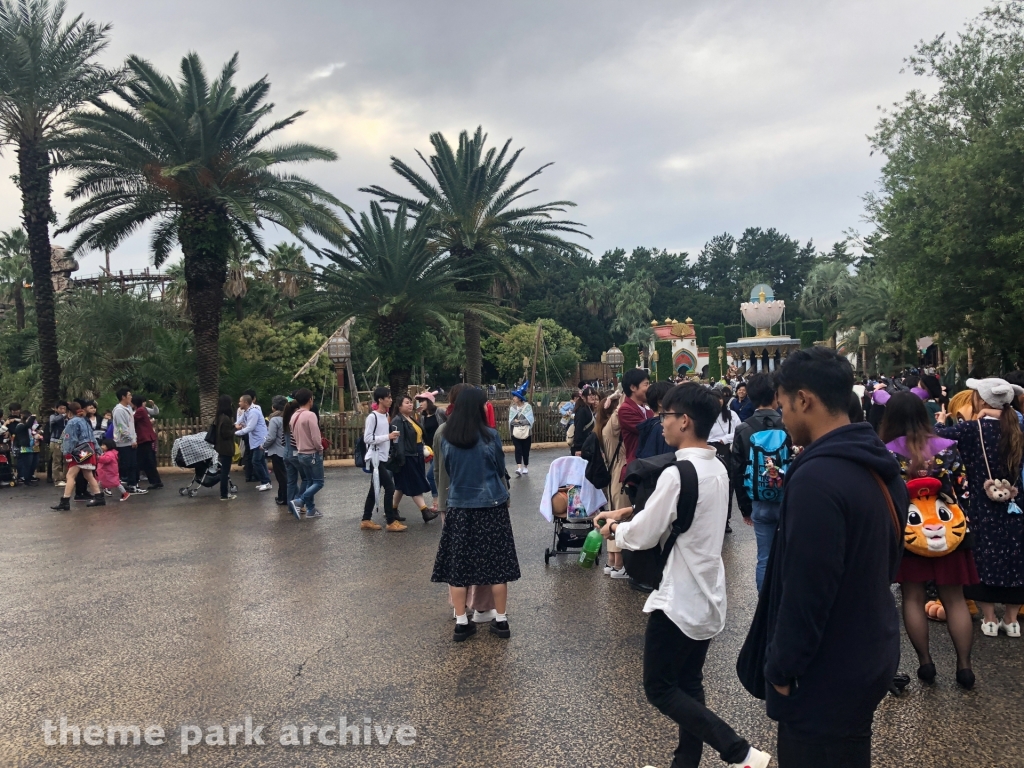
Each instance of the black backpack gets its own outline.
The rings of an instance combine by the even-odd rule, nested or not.
[[[592,431],[585,440],[581,448],[580,457],[588,463],[585,472],[585,477],[596,489],[604,489],[609,487],[612,481],[610,470],[606,463],[601,444],[596,433]]]
[[[360,432],[358,436],[354,449],[354,460],[355,466],[361,468],[365,472],[372,473],[372,468],[367,467],[366,457],[368,452],[368,448],[365,441],[364,432]],[[376,412],[370,414],[376,419],[377,417]]]
[[[637,511],[642,509],[653,491],[661,472],[673,465],[678,468],[681,479],[681,487],[677,505],[677,515],[672,524],[671,531],[663,547],[659,544],[649,549],[637,551],[622,550],[623,563],[628,575],[635,581],[655,589],[660,585],[665,565],[677,537],[691,527],[694,518],[698,494],[698,478],[693,464],[687,460],[676,460],[674,453],[649,459],[637,460],[628,465],[626,479],[627,492]]]

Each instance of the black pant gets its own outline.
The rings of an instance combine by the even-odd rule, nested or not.
[[[703,668],[710,640],[697,641],[688,637],[661,611],[657,610],[650,614],[645,637],[644,662],[644,688],[649,702],[679,725],[679,742],[671,768],[699,768],[704,742],[714,748],[726,763],[741,763],[747,755],[750,745],[726,723],[704,706]]]
[[[244,473],[245,481],[250,482],[254,480],[253,467],[253,455],[251,450],[248,445],[248,436],[243,437],[241,446],[242,454],[241,460]]]
[[[120,477],[128,489],[137,487],[139,478],[138,474],[137,451],[135,447],[129,446],[117,447]]]
[[[283,456],[271,455],[271,460],[274,477],[277,483],[278,490],[277,495],[277,499],[279,503],[284,504],[287,500],[287,474]]]
[[[779,768],[820,768],[824,766],[831,768],[871,768],[871,734],[840,738],[834,737],[811,739],[802,734],[795,733],[784,723],[779,723],[777,748]]]
[[[513,437],[512,440],[514,446],[516,465],[521,464],[528,467],[529,461],[530,451],[532,443],[532,435],[524,439],[520,439]]]
[[[157,456],[154,443],[150,442],[138,444],[137,453],[137,465],[139,474],[145,473],[150,486],[154,486],[163,485],[157,469]]]
[[[386,522],[390,523],[394,521],[397,515],[393,507],[395,488],[393,474],[381,465],[378,469],[379,473],[382,501]],[[373,512],[376,506],[376,498],[372,476],[370,486],[364,506],[363,520],[371,520]]]
[[[219,455],[219,459],[221,471],[220,478],[220,492],[221,498],[227,498],[230,493],[230,470],[233,457],[232,453],[227,455]]]

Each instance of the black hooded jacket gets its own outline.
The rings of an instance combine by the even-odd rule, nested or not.
[[[768,716],[807,736],[843,737],[864,734],[897,669],[900,655],[900,624],[891,588],[903,553],[903,532],[908,512],[908,496],[897,464],[868,423],[839,427],[808,446],[790,465],[780,520],[760,600],[768,600],[765,663]],[[888,503],[872,472],[882,479],[892,498],[899,520],[899,530],[894,525]],[[791,685],[790,697],[779,695],[770,684]]]

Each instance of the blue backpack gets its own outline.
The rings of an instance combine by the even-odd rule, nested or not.
[[[792,452],[788,435],[784,430],[771,428],[752,433],[749,439],[750,445],[749,461],[744,476],[744,486],[752,500],[781,504],[786,473],[792,460]]]

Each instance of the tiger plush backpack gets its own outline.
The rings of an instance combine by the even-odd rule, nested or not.
[[[910,500],[908,520],[905,530],[905,548],[912,553],[924,557],[942,557],[954,551],[962,542],[967,532],[967,523],[965,515],[953,498],[941,493],[942,483],[938,479],[930,477],[914,478],[906,483]]]

